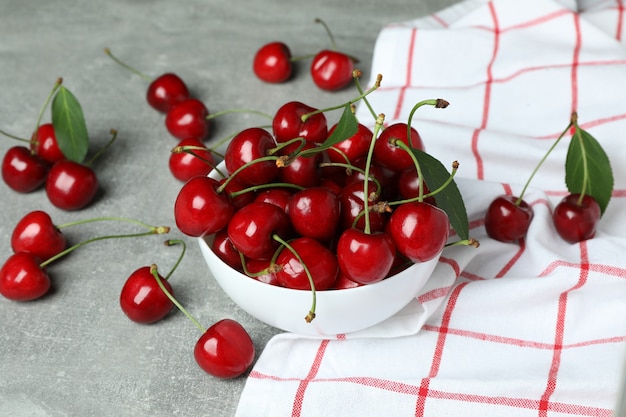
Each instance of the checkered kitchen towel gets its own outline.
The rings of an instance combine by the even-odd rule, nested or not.
[[[472,236],[481,240],[480,248],[447,248],[427,287],[412,305],[385,323],[358,333],[323,340],[282,333],[270,340],[248,378],[237,412],[238,417],[291,416],[611,416],[617,400],[626,342],[626,45],[626,27],[623,1],[468,0],[423,19],[388,25],[380,34],[375,47],[372,74],[383,74],[383,86],[369,97],[377,112],[386,114],[386,121],[405,120],[412,105],[425,98],[444,98],[452,104],[446,109],[421,108],[413,119],[429,152],[447,165],[456,159],[462,164],[456,179],[467,204]],[[525,198],[534,208],[536,214],[524,244],[505,244],[486,237],[483,214],[492,198],[503,193],[518,194],[533,168],[565,127],[573,110],[579,113],[579,123],[601,143],[611,159],[615,178],[615,192],[594,239],[570,245],[557,236],[549,216],[557,201],[565,195],[564,162],[568,142],[561,143],[540,170]],[[358,110],[360,120],[369,120],[365,107]]]

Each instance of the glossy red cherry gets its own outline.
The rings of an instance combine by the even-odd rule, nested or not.
[[[404,199],[411,199],[419,197],[419,176],[416,169],[414,167],[404,171],[399,175],[397,183],[400,196]],[[423,196],[430,192],[426,183],[423,181]],[[428,197],[425,202],[435,205],[435,197]]]
[[[341,209],[340,223],[341,229],[355,228],[359,230],[364,230],[365,226],[365,215],[363,212],[365,207],[364,200],[364,181],[350,183],[344,187],[339,197]],[[386,216],[384,212],[370,210],[369,217],[371,231],[383,231],[387,220]],[[376,184],[370,181],[368,187],[370,195],[376,191]],[[369,206],[372,207],[380,201],[379,198],[371,199],[371,197],[368,201]]]
[[[148,87],[146,94],[146,99],[150,106],[159,112],[166,113],[170,111],[172,107],[181,102],[190,98],[188,88],[182,79],[177,75],[173,73],[165,73],[153,80]]]
[[[278,175],[278,168],[275,160],[262,161],[251,163],[251,162],[267,156],[276,145],[274,139],[270,133],[262,128],[253,127],[245,129],[232,138],[225,152],[224,161],[227,169],[232,175],[237,170],[245,165],[249,165],[237,173],[235,178],[242,184],[254,185],[265,184],[273,181]]]
[[[210,123],[208,118],[209,112],[204,103],[197,99],[193,98],[189,98],[174,105],[167,113],[165,119],[166,128],[171,135],[180,140],[190,138],[195,138],[201,140],[206,139],[209,133]]]
[[[401,171],[406,170],[414,166],[413,160],[408,152],[398,146],[393,144],[394,141],[401,141],[406,144],[415,149],[424,151],[424,146],[418,133],[412,126],[411,129],[410,141],[408,135],[407,124],[401,122],[390,125],[383,130],[376,141],[374,149],[374,157],[379,164],[396,171]]]
[[[246,262],[246,270],[250,277],[258,281],[271,285],[280,285],[277,279],[276,272],[271,265],[277,266],[274,264],[272,264],[271,260],[267,259],[247,259]]]
[[[344,140],[333,145],[327,152],[328,158],[331,162],[340,163],[353,163],[366,156],[374,133],[366,126],[360,123],[359,123],[355,134]],[[338,124],[335,124],[329,129],[328,136],[330,136],[335,130]]]
[[[190,152],[171,152],[168,164],[170,171],[176,179],[185,182],[195,176],[205,176],[210,173],[215,165],[215,159],[212,152],[208,150],[191,149]],[[180,141],[178,147],[190,147],[205,148],[204,143],[200,140],[196,138],[187,138]]]
[[[337,91],[347,86],[353,79],[354,63],[352,58],[345,54],[337,51],[329,50],[323,50],[316,54],[311,63],[310,72],[314,82],[320,89],[328,91]]]
[[[212,234],[226,227],[235,209],[226,193],[217,193],[221,183],[209,177],[198,176],[192,178],[181,187],[175,201],[174,208],[174,215],[176,224],[180,231],[189,236],[198,237]]]
[[[119,299],[121,308],[128,318],[137,323],[148,324],[156,322],[162,319],[170,312],[174,305],[159,286],[155,278],[152,274],[150,266],[144,266],[134,271],[128,278],[122,288]],[[174,294],[170,283],[159,275],[163,284],[170,294]]]
[[[3,181],[12,189],[17,192],[24,193],[32,192],[40,187],[45,183],[49,165],[41,158],[23,146],[14,146],[7,151],[3,159],[1,168]]]
[[[254,200],[255,196],[254,192],[249,191],[243,192],[241,191],[248,189],[249,185],[240,183],[236,178],[232,178],[226,182],[226,178],[224,178],[219,181],[222,186],[224,186],[224,192],[228,194],[235,211],[248,204]]]
[[[364,285],[351,280],[340,270],[337,278],[331,289],[336,290],[355,288]]]
[[[48,163],[52,164],[66,158],[59,147],[56,137],[53,125],[49,123],[39,125],[33,142],[31,142],[31,150]]]
[[[291,60],[291,54],[290,50],[286,44],[282,42],[272,42],[262,46],[255,54],[253,62],[253,71],[257,77],[263,81],[270,83],[280,83],[289,79],[292,75],[293,67]]]
[[[280,168],[278,177],[281,182],[297,185],[306,188],[318,185],[320,181],[319,165],[322,161],[323,153],[317,152],[313,155],[303,156],[299,156],[290,161],[288,164]],[[300,144],[294,143],[281,149],[280,155],[286,156],[291,154],[291,152],[295,151]],[[309,150],[317,148],[319,146],[311,142],[306,142],[301,150]]]
[[[316,239],[322,241],[327,241],[331,239],[335,236],[340,219],[341,209],[339,197],[327,188],[318,186],[304,189],[295,193],[290,200],[288,214],[294,229],[299,235]]]
[[[273,187],[268,189],[260,190],[257,193],[254,201],[259,202],[264,202],[276,205],[282,209],[287,213],[288,211],[289,202],[294,192],[293,190],[285,188]]]
[[[47,293],[51,286],[51,281],[46,271],[40,266],[41,260],[31,253],[25,252],[19,252],[12,255],[8,258],[0,269],[0,294],[8,299],[16,301],[29,301],[37,299],[41,297]]]
[[[279,143],[286,142],[295,138],[301,137],[308,141],[316,143],[321,143],[326,139],[328,132],[327,119],[323,112],[312,115],[302,122],[302,116],[318,110],[301,102],[296,101],[292,101],[286,103],[279,108],[275,114],[272,121],[272,127],[275,139]]]
[[[273,237],[274,233],[284,239],[290,234],[291,228],[287,214],[280,208],[274,204],[257,202],[253,202],[234,213],[228,225],[228,235],[234,247],[246,257],[254,259],[270,259],[280,244]]]
[[[599,205],[595,199],[589,195],[584,195],[581,200],[580,194],[569,194],[560,201],[555,208],[552,216],[554,224],[559,235],[565,240],[570,243],[575,243],[595,237],[597,226],[601,217],[601,210]]]
[[[290,249],[283,248],[277,258],[276,263],[281,267],[275,275],[279,285],[292,289],[307,290],[311,289],[311,284],[305,270],[304,266],[306,266],[310,273],[316,290],[325,290],[332,287],[337,277],[339,269],[337,259],[335,254],[317,240],[305,237],[299,237],[288,243],[301,259],[302,263],[298,258]]]
[[[515,242],[525,237],[533,217],[534,213],[532,206],[528,205],[524,200],[517,202],[518,197],[507,195],[502,195],[497,197],[490,203],[485,216],[485,228],[488,236],[499,241],[509,243]]]
[[[227,229],[225,228],[214,234],[211,246],[212,251],[224,262],[236,270],[242,270],[241,258],[238,252],[228,237]]]
[[[65,237],[62,233],[53,223],[49,214],[41,210],[37,210],[28,213],[17,223],[12,233],[11,240],[11,246],[14,252],[29,252],[33,254],[42,261],[44,261],[61,252],[66,248],[67,244]]]
[[[435,258],[444,248],[449,235],[450,225],[449,218],[443,210],[424,202],[413,202],[403,204],[395,208],[387,224],[387,230],[393,239],[397,250],[405,257],[414,262],[426,262]]]
[[[396,251],[394,243],[392,239],[388,234],[381,232],[368,233],[355,229],[346,229],[341,235],[337,243],[337,257],[340,269],[347,278],[355,282],[362,284],[369,284],[381,281],[387,276],[394,262]]]
[[[254,360],[255,354],[255,349],[253,341],[243,326],[237,322],[231,319],[224,319],[215,323],[204,332],[197,342],[194,349],[194,357],[197,363],[204,371],[213,376],[226,379],[235,378],[241,375],[250,367]]]
[[[51,167],[46,180],[45,188],[49,201],[56,207],[65,210],[78,210],[84,208],[94,199],[99,187],[97,176],[92,168],[86,165],[70,160],[62,160],[57,162]]]

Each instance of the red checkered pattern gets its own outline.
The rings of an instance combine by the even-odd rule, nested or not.
[[[551,416],[612,416],[617,399],[626,344],[626,205],[626,64],[624,4],[620,1],[497,0],[466,1],[422,19],[387,26],[379,36],[374,53],[373,74],[383,74],[383,86],[370,97],[373,107],[390,122],[406,119],[414,103],[429,98],[444,98],[452,104],[446,109],[421,108],[413,120],[429,152],[445,163],[457,160],[462,164],[456,180],[466,201],[472,235],[481,241],[480,249],[454,247],[446,249],[428,285],[411,305],[387,322],[360,332],[327,339],[307,338],[291,334],[279,334],[269,342],[249,376],[239,406],[237,416]],[[538,173],[525,197],[536,212],[525,242],[506,244],[489,239],[484,232],[484,213],[489,202],[500,193],[518,194],[535,165],[566,126],[573,110],[578,111],[580,124],[599,140],[611,159],[615,178],[615,192],[594,239],[571,245],[558,238],[551,220],[552,208],[565,193],[564,168],[567,140],[558,146]],[[371,117],[363,107],[356,114],[363,121]]]

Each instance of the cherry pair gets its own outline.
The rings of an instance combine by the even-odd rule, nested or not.
[[[314,84],[322,90],[331,91],[337,91],[347,86],[353,79],[354,66],[356,59],[342,52],[338,51],[333,37],[327,25],[321,19],[316,19],[316,22],[323,24],[333,44],[333,49],[324,49],[313,55],[309,71]],[[289,47],[283,42],[275,41],[264,45],[257,51],[254,57],[252,66],[254,74],[263,81],[270,83],[281,83],[291,79],[294,70],[293,66],[294,62],[307,57],[293,57]]]

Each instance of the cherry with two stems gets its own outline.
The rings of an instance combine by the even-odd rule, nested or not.
[[[152,274],[159,272],[153,270],[152,266],[145,266],[137,269],[128,277],[123,286],[121,291],[119,300],[121,309],[129,319],[135,322],[143,324],[150,324],[161,320],[168,315],[174,306],[171,300],[161,289],[161,287]],[[159,276],[162,284],[170,294],[174,294],[172,287],[169,280],[172,275],[182,260],[186,250],[185,242],[181,240],[166,240],[165,245],[169,246],[178,245],[182,245],[182,251],[177,261],[170,271],[165,277]]]
[[[170,300],[202,333],[194,347],[193,353],[195,361],[202,370],[215,377],[225,379],[231,379],[239,377],[249,369],[254,360],[256,352],[252,339],[244,327],[238,322],[232,319],[221,319],[206,329],[196,318],[191,315],[166,287],[158,272],[157,265],[152,265],[150,269],[153,277],[163,292]]]

